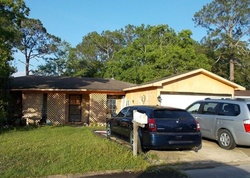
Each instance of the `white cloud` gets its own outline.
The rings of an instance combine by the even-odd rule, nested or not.
[[[19,71],[13,74],[12,75],[12,76],[17,77],[21,76],[25,76],[25,71]]]

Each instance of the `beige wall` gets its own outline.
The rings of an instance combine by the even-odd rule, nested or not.
[[[146,90],[142,90],[130,92],[129,91],[126,95],[126,99],[127,105],[131,105],[129,106],[136,105],[156,105],[158,104],[157,97],[157,90],[155,89],[144,89]]]
[[[189,93],[191,94],[196,93],[203,94],[201,93],[208,94],[229,94],[234,97],[234,88],[219,81],[207,76],[203,74],[199,74],[199,75],[190,76],[188,77],[164,83],[160,86],[158,88],[154,88],[148,89],[148,88],[137,90],[130,91],[126,94],[126,98],[128,105],[155,105],[159,104],[157,100],[157,95],[158,97],[161,93],[162,92],[185,93]],[[141,98],[144,94],[145,98],[145,102],[143,102]]]
[[[26,119],[26,123],[29,124],[35,124],[39,122],[41,120],[42,116],[42,110],[43,94],[39,93],[23,93],[22,96],[23,110],[22,115],[23,113],[23,118]]]
[[[209,77],[205,75],[201,74],[199,75],[187,78],[184,79],[186,80],[179,80],[173,81],[169,83],[164,84],[163,88],[161,89],[158,90],[160,91],[166,91],[181,92],[202,93],[221,94],[234,94],[234,88],[231,87],[223,83]]]

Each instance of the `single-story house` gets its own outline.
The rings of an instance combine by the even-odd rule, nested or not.
[[[137,85],[112,79],[82,78],[68,77],[36,76],[31,76],[15,77],[11,83],[10,89],[14,98],[14,102],[19,104],[22,115],[28,122],[33,121],[37,121],[50,122],[54,124],[88,124],[98,122],[105,122],[108,113],[118,112],[124,107],[130,105],[160,105],[184,108],[193,102],[199,99],[210,98],[235,98],[235,91],[245,91],[244,87],[223,78],[204,69],[198,69],[189,72],[164,78],[146,83]]]
[[[121,104],[120,103],[125,96],[124,89],[135,85],[129,83],[111,79],[89,78],[63,77],[55,76],[24,76],[13,78],[10,84],[10,88],[13,98],[14,108],[22,108],[12,112],[13,113],[19,112],[20,113],[14,114],[27,120],[27,124],[40,121],[44,123],[63,124],[86,124],[106,121],[106,114],[109,112],[115,112],[120,109]]]

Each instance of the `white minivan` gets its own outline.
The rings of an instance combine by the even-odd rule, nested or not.
[[[228,150],[233,149],[238,145],[246,146],[250,146],[250,100],[244,99],[209,99],[196,101],[187,107],[186,110],[198,121],[202,135],[202,137],[207,138],[218,141],[218,144],[223,148]]]

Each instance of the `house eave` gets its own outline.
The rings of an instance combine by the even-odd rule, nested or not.
[[[125,95],[125,92],[121,90],[102,90],[86,89],[36,89],[38,88],[34,89],[35,88],[31,89],[33,88],[29,89],[12,89],[9,91],[14,91],[31,92],[67,92],[65,93],[70,92],[70,93],[74,92],[78,92],[91,93],[101,93],[114,94]]]

